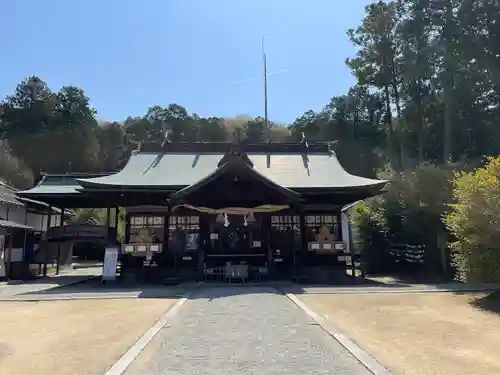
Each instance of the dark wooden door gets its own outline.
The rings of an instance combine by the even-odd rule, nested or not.
[[[244,216],[240,215],[230,215],[224,221],[215,219],[211,225],[211,230],[205,256],[205,261],[211,265],[222,265],[228,262],[235,263],[245,262],[251,264],[255,263],[262,264],[266,262],[266,253],[263,246],[262,231],[262,225],[261,221],[256,219],[249,222],[246,221]]]

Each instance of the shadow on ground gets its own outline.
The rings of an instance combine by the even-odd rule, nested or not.
[[[419,284],[396,281],[388,282],[382,278],[372,278],[362,279],[349,276],[334,284],[324,285],[303,284],[284,282],[235,283],[231,284],[220,282],[188,283],[175,286],[141,282],[123,281],[116,281],[102,284],[99,277],[72,285],[66,285],[44,290],[28,292],[16,295],[14,299],[31,301],[65,299],[148,298],[179,298],[185,295],[188,291],[192,291],[190,299],[203,298],[203,291],[210,290],[224,289],[224,293],[214,293],[215,298],[221,298],[233,295],[260,293],[264,291],[276,293],[311,294],[343,294],[393,292],[445,291],[457,293],[483,292],[500,290],[500,284],[466,284],[457,282],[444,284],[438,283]],[[500,309],[500,295],[496,293],[494,297],[478,299],[475,303],[478,308],[489,310],[499,313]],[[62,285],[69,283],[62,278],[79,277],[67,275],[46,282]]]
[[[70,274],[66,275],[62,274],[62,275],[55,277],[41,277],[31,280],[9,280],[5,285],[22,285],[27,287],[27,288],[31,285],[54,285],[55,288],[62,287],[78,282],[83,279],[88,278],[93,276],[88,276],[80,274]]]
[[[474,307],[488,312],[493,313],[500,315],[500,291],[496,291],[489,293],[485,296],[478,298],[474,298],[469,304]]]

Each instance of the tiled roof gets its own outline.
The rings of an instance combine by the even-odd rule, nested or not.
[[[0,203],[5,204],[11,205],[15,205],[21,207],[23,207],[27,205],[33,207],[33,206],[38,207],[44,207],[48,208],[50,206],[43,202],[35,200],[20,196],[16,196],[18,192],[19,194],[19,190],[15,188],[0,181]],[[52,207],[52,212],[56,213],[60,212],[60,209],[56,208],[57,207]]]
[[[217,164],[225,154],[213,153],[200,154],[184,153],[159,154],[155,153],[139,153],[132,156],[122,171],[108,176],[77,180],[85,184],[98,184],[116,186],[124,186],[143,187],[188,186],[199,181],[217,169]],[[255,170],[276,184],[290,189],[299,188],[334,188],[367,186],[386,183],[385,181],[369,179],[349,174],[342,167],[334,155],[324,154],[310,154],[305,157],[300,153],[260,154],[249,153],[248,155],[253,164]]]
[[[14,188],[2,182],[0,182],[0,203],[19,206],[24,206],[24,205],[21,201],[17,199],[16,194],[17,190]]]
[[[26,225],[17,223],[12,221],[0,219],[0,228],[9,228],[28,229],[33,229],[35,228]]]
[[[34,187],[28,190],[18,192],[19,195],[22,196],[26,193],[28,197],[30,193],[34,193],[43,197],[43,195],[60,194],[65,194],[74,195],[79,194],[78,188],[81,188],[80,184],[78,183],[77,178],[82,177],[93,177],[103,175],[101,174],[73,174],[69,175],[45,175],[39,183]]]
[[[133,152],[125,167],[119,173],[89,176],[65,175],[46,175],[35,188],[21,192],[21,195],[41,197],[55,194],[78,195],[82,187],[97,187],[118,188],[122,187],[141,188],[184,188],[200,181],[217,170],[219,162],[232,147],[227,143],[181,143],[169,145],[163,149],[144,147],[141,152]],[[388,181],[370,179],[353,175],[344,170],[335,155],[326,144],[309,144],[308,150],[301,144],[272,143],[268,144],[247,145],[244,147],[255,171],[273,183],[289,189],[326,188],[352,188],[371,187],[382,188]]]

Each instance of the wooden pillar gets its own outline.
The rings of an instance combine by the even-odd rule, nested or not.
[[[27,210],[25,207],[24,224],[26,227],[24,230],[24,234],[23,249],[23,253],[22,257],[23,263],[25,260],[27,244],[27,237],[28,233],[27,224],[28,224],[27,219]]]
[[[207,247],[210,240],[209,218],[208,214],[199,213],[199,222],[200,228],[199,226],[200,233],[198,253],[197,275],[198,281],[204,280],[205,257],[206,245]]]
[[[12,233],[11,235],[12,229],[8,228],[10,229],[6,229],[5,240],[4,244],[5,264],[6,280],[9,280],[10,268],[10,263],[12,246],[9,246],[9,243],[11,243]],[[6,204],[6,215],[5,219],[9,221],[9,216],[10,206]]]
[[[59,240],[58,245],[57,257],[56,270],[56,275],[59,275],[60,271],[60,267],[61,249],[61,243]],[[60,218],[59,227],[62,233],[64,221],[64,214],[65,208],[62,208],[60,214]]]
[[[169,238],[170,224],[170,220],[171,210],[170,205],[167,205],[167,211],[165,215],[164,214],[163,236],[162,255],[163,263],[166,263],[170,254],[169,253]],[[165,264],[161,265],[165,268]]]
[[[115,234],[115,240],[117,244],[118,242],[118,234],[119,216],[119,208],[117,205],[115,208],[115,218],[114,222]]]
[[[299,213],[300,225],[301,248],[302,253],[303,252],[307,252],[308,250],[307,246],[306,233],[306,229],[305,214],[303,210],[301,209]]]
[[[296,255],[297,249],[297,244],[295,240],[295,226],[296,224],[293,218],[296,214],[300,214],[301,209],[298,207],[294,207],[294,211],[292,213],[292,228],[293,248],[293,263],[294,273],[295,273],[297,266],[297,253]],[[299,231],[300,229],[300,215],[299,217]],[[302,242],[301,240],[300,245],[302,248]]]
[[[13,243],[12,228],[8,228],[10,229],[7,229],[7,234],[6,239],[8,239],[7,250],[5,262],[6,279],[7,281],[10,279],[12,250]]]
[[[45,246],[46,244],[46,254],[43,269],[43,276],[47,276],[47,268],[48,260],[50,252],[48,238],[48,233],[50,226],[51,228],[52,210],[52,206],[49,206],[49,212],[48,210],[46,229],[45,235],[46,241]]]
[[[125,228],[124,239],[124,243],[126,244],[130,242],[130,215],[127,213],[126,212],[125,219]]]
[[[110,234],[110,207],[107,207],[106,210],[106,241],[108,242]]]
[[[271,245],[271,215],[272,214],[268,213],[263,215],[262,223],[263,227],[264,241],[267,252],[267,265],[269,277],[272,279],[275,275],[274,262]]]
[[[337,225],[336,226],[336,232],[337,230],[336,236],[338,239],[338,241],[344,241],[342,231],[342,226],[341,228],[342,222],[342,215],[341,213],[338,213],[334,216],[336,216]]]

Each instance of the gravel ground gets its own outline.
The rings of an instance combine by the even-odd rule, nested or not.
[[[193,374],[301,374],[369,375],[368,371],[337,342],[286,297],[269,287],[218,287],[198,290],[171,321],[169,326],[162,329],[151,343],[139,356],[127,371],[126,375]]]

